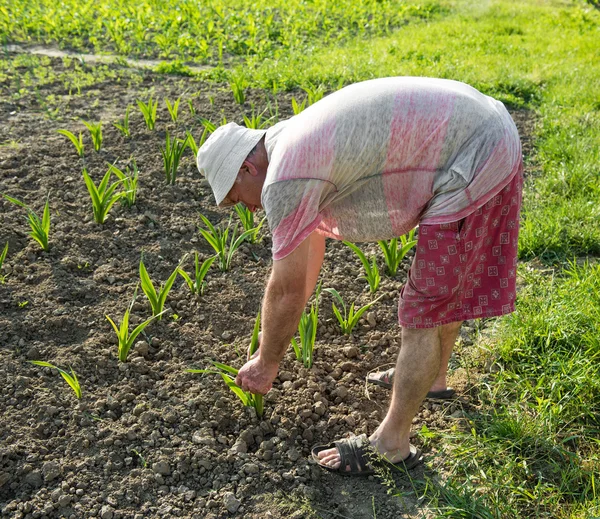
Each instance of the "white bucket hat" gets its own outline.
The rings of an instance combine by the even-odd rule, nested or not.
[[[240,168],[250,152],[265,134],[266,130],[247,129],[232,122],[217,128],[201,147],[197,155],[197,167],[201,174],[206,177],[213,191],[217,205],[220,205],[232,187],[238,174]]]

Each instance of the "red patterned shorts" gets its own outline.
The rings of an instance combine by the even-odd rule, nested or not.
[[[515,311],[517,250],[522,187],[522,166],[510,182],[496,195],[484,205],[463,219],[452,223],[419,226],[417,249],[406,284],[401,290],[398,315],[400,325],[407,328],[431,328],[452,322],[503,315]]]

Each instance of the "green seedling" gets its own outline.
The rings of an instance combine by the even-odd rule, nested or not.
[[[79,382],[75,373],[72,367],[70,367],[70,373],[48,362],[42,361],[28,361],[32,364],[43,367],[47,367],[58,370],[62,377],[73,390],[77,398],[80,399],[82,395],[81,388]]]
[[[165,103],[166,105],[173,122],[177,124],[178,116],[178,111],[181,98],[177,98],[172,105],[168,99],[165,98]]]
[[[198,252],[195,252],[195,256],[194,263],[195,267],[193,280],[182,268],[179,268],[179,273],[184,279],[193,294],[199,296],[203,295],[206,285],[204,279],[212,263],[217,259],[216,256],[211,257],[206,260],[200,265]]]
[[[73,133],[69,131],[64,129],[59,129],[61,130],[57,130],[58,133],[67,137],[68,137],[75,147],[77,152],[79,156],[83,158],[84,154],[83,134],[80,132],[77,138]]]
[[[315,304],[312,304],[309,312],[304,311],[300,319],[298,327],[300,343],[294,338],[290,340],[295,353],[297,360],[301,360],[306,368],[311,368],[313,363],[313,354],[317,328],[318,324],[318,305],[321,288],[321,283],[318,284],[315,294]]]
[[[234,382],[239,370],[228,365],[211,360],[211,364],[217,369],[187,369],[186,372],[193,373],[210,373],[220,375],[225,383],[234,394],[240,399],[244,406],[250,407],[254,408],[258,417],[262,417],[264,410],[264,399],[262,395],[249,393],[245,391]],[[257,351],[259,346],[260,312],[259,312],[255,321],[249,352],[249,358]]]
[[[131,108],[131,105],[128,105],[126,109],[125,115],[122,122],[117,122],[113,124],[121,133],[124,137],[130,137],[129,120],[129,116]]]
[[[238,73],[231,76],[231,80],[229,84],[233,93],[234,98],[237,103],[241,105],[245,103],[245,89],[247,86],[247,82],[245,77],[242,73]]]
[[[247,239],[248,243],[256,243],[260,230],[265,221],[266,217],[263,217],[257,226],[254,225],[254,215],[243,203],[239,203],[234,206],[234,208],[239,217],[245,232],[246,231],[253,231],[249,235]]]
[[[297,115],[303,111],[306,107],[307,98],[304,99],[301,104],[298,104],[298,103],[295,97],[292,97],[292,108],[295,115]]]
[[[348,310],[341,295],[334,288],[328,288],[324,290],[331,294],[339,303],[343,309],[343,316],[334,302],[332,306],[334,314],[338,320],[343,333],[346,334],[350,334],[362,315],[366,311],[378,301],[382,296],[362,307],[355,313],[354,310],[355,305],[353,302]]]
[[[373,256],[370,263],[365,254],[354,244],[343,240],[343,243],[352,249],[358,256],[363,265],[366,275],[361,277],[361,279],[365,279],[369,284],[371,293],[375,293],[379,286],[381,277],[376,262],[376,257]]]
[[[136,100],[137,103],[144,118],[146,125],[149,130],[154,130],[157,116],[156,115],[157,113],[158,101],[154,101],[151,96],[147,103],[147,104],[140,100]]]
[[[194,106],[193,107],[193,103],[192,99],[188,99],[188,101],[187,101],[190,112],[191,115],[195,117],[196,115],[196,110]]]
[[[414,238],[415,230],[413,229],[406,235],[400,236],[400,249],[399,247],[398,238],[392,238],[389,242],[383,241],[378,241],[378,243],[382,249],[386,266],[386,271],[388,275],[395,276],[402,260],[410,250],[415,246],[417,242]]]
[[[140,280],[142,289],[150,302],[152,309],[153,316],[158,317],[162,315],[166,299],[179,272],[180,266],[178,265],[161,288],[157,292],[149,276],[142,257],[140,260],[139,269]]]
[[[161,148],[161,152],[163,159],[165,175],[167,184],[174,185],[176,180],[180,159],[187,146],[188,138],[181,140],[177,138],[171,139],[168,131],[166,134],[166,143],[165,148]]]
[[[15,198],[5,195],[4,196],[8,201],[25,209],[27,214],[27,219],[29,223],[31,230],[29,234],[34,240],[40,244],[41,248],[45,251],[49,251],[50,214],[49,205],[49,193],[48,193],[43,211],[43,215],[41,219],[38,216],[32,209],[22,202]]]
[[[256,114],[253,106],[252,112],[250,117],[244,115],[243,118],[245,126],[250,129],[262,129],[268,127],[271,123],[272,117],[267,119],[263,119],[263,116],[267,110],[266,108],[261,114]]]
[[[123,196],[123,192],[115,193],[115,191],[122,182],[120,179],[109,186],[108,184],[111,176],[112,168],[107,171],[98,186],[96,186],[84,167],[82,174],[92,202],[94,221],[99,224],[103,224],[107,217],[109,211],[114,204]]]
[[[309,82],[308,85],[301,88],[307,93],[307,101],[309,106],[313,104],[322,99],[325,91],[324,85],[320,84],[316,86]]]
[[[108,315],[105,316],[115,330],[118,341],[118,360],[121,362],[126,362],[130,351],[133,345],[135,340],[142,331],[154,320],[161,317],[166,310],[154,315],[145,321],[136,326],[133,331],[129,334],[129,325],[130,313],[136,298],[137,292],[137,287],[133,298],[123,317],[119,326],[118,327]]]
[[[95,152],[99,152],[101,148],[103,140],[102,133],[102,122],[94,123],[90,122],[82,121],[83,123],[89,130]]]
[[[7,242],[1,254],[0,255],[0,283],[4,284],[6,276],[1,274],[2,267],[7,255],[9,246],[9,243]]]
[[[200,121],[201,123],[205,129],[209,134],[214,132],[216,129],[216,125],[209,120],[201,116]]]
[[[241,245],[254,231],[254,229],[244,232],[236,237],[236,230],[235,225],[231,234],[231,238],[228,240],[231,227],[231,216],[227,228],[223,229],[215,227],[204,215],[200,214],[200,216],[207,229],[199,228],[199,231],[204,238],[215,251],[219,260],[219,266],[221,271],[228,271],[230,267],[233,255]]]
[[[126,166],[125,172],[118,168],[113,164],[108,164],[110,170],[122,183],[124,191],[121,194],[120,202],[126,207],[130,208],[134,205],[136,200],[138,179],[139,173],[135,159],[131,158],[131,163]]]

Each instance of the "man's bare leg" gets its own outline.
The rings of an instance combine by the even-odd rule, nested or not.
[[[461,323],[451,323],[440,327],[425,329],[402,329],[402,345],[397,359],[391,403],[386,416],[378,428],[370,437],[371,444],[390,461],[396,462],[408,457],[410,453],[409,439],[411,423],[427,393],[432,387],[441,373],[445,382],[445,371],[441,370],[441,362],[445,358],[446,365]],[[336,448],[319,452],[321,463],[336,470],[340,464],[340,459]],[[445,351],[441,344],[451,346]]]
[[[440,363],[440,369],[436,378],[429,391],[442,391],[447,389],[447,380],[448,364],[460,330],[463,321],[458,321],[460,322],[449,323],[441,327],[442,331],[441,343],[442,351]]]

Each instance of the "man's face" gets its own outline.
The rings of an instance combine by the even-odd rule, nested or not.
[[[220,205],[226,207],[242,202],[251,212],[255,212],[257,208],[262,208],[261,199],[262,183],[254,172],[244,164],[240,170],[234,184]]]

